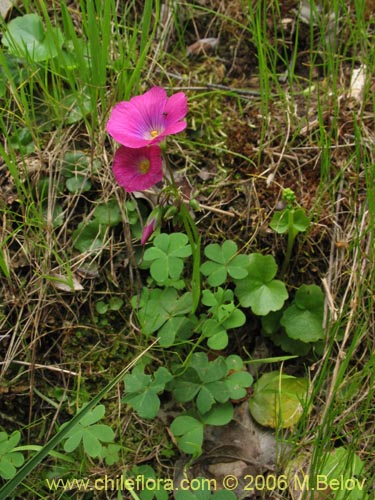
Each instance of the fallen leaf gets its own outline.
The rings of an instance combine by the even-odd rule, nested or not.
[[[219,39],[217,38],[204,38],[198,40],[194,43],[188,46],[187,49],[187,54],[190,55],[199,55],[199,54],[208,52],[212,51],[217,47]]]
[[[218,488],[222,487],[225,482],[225,477],[235,476],[234,482],[238,481],[238,486],[233,490],[238,499],[254,497],[260,493],[256,489],[250,491],[248,487],[249,477],[264,476],[273,471],[276,463],[276,440],[272,431],[263,429],[254,421],[249,412],[247,402],[236,406],[233,419],[229,424],[222,426],[205,426],[203,453],[190,467],[185,459],[177,462],[174,481],[176,485],[187,475],[191,478],[203,477],[215,480]]]
[[[349,94],[349,98],[352,98],[359,102],[362,102],[363,98],[364,85],[366,80],[367,68],[365,64],[362,64],[359,68],[355,68],[352,73]]]
[[[8,13],[12,7],[13,6],[13,2],[9,0],[0,0],[0,14],[3,19],[5,19]]]
[[[51,282],[56,289],[67,292],[71,292],[80,291],[84,289],[78,280],[74,277],[67,277],[57,273],[51,273],[49,277]]]

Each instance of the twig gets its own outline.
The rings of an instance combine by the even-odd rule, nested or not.
[[[240,88],[236,88],[220,84],[209,83],[203,84],[199,81],[195,79],[191,79],[192,82],[198,84],[198,86],[188,86],[178,87],[179,90],[203,90],[212,89],[221,90],[238,94],[248,96],[257,96],[257,97],[261,96],[261,92],[259,90],[255,90]],[[184,81],[185,79],[183,76],[176,74],[168,72],[162,72],[166,75],[171,78],[176,79],[180,81]],[[160,69],[156,71],[161,72]]]
[[[51,366],[43,365],[35,363],[26,362],[15,360],[11,360],[10,363],[12,363],[27,366],[34,368],[46,369],[63,373],[70,375],[77,376],[79,374],[70,370],[63,369],[55,366]],[[0,362],[0,365],[4,365],[8,362],[2,361],[4,362]]]

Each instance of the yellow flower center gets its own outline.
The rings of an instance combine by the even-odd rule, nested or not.
[[[140,161],[138,166],[139,172],[142,174],[147,174],[150,168],[150,162],[149,160],[145,158]]]
[[[159,135],[159,131],[157,130],[152,130],[150,133],[151,137],[154,138],[158,136]]]

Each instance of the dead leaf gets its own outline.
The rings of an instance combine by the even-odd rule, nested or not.
[[[248,403],[244,402],[240,405],[236,406],[233,420],[225,426],[206,426],[205,431],[205,437],[203,447],[203,454],[186,470],[186,462],[181,460],[176,466],[175,479],[175,485],[179,483],[187,474],[189,478],[203,477],[215,480],[218,488],[223,486],[223,481],[226,476],[236,476],[239,485],[233,490],[238,499],[259,495],[259,491],[247,491],[248,480],[249,476],[265,475],[274,469],[276,462],[276,440],[273,433],[258,426],[251,416],[248,409]]]
[[[192,44],[187,47],[187,54],[190,55],[198,55],[203,53],[205,54],[208,52],[212,51],[217,47],[219,39],[215,38],[211,37],[213,38],[205,38],[197,40],[196,42]]]
[[[13,2],[9,0],[0,0],[0,14],[3,19],[5,19],[8,13],[12,7],[13,6]]]
[[[75,277],[67,277],[57,273],[51,273],[49,277],[51,282],[56,289],[66,292],[74,292],[83,290],[84,288],[80,283]]]
[[[349,98],[352,98],[361,103],[363,99],[363,93],[366,79],[367,69],[366,65],[362,64],[359,68],[355,68],[352,73],[349,94]]]

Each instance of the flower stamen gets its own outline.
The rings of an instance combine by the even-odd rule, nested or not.
[[[145,158],[141,160],[138,165],[138,169],[141,174],[146,174],[149,172],[150,168],[150,161],[147,159]]]
[[[150,133],[151,137],[154,138],[158,136],[159,135],[159,131],[157,130],[152,130]]]

